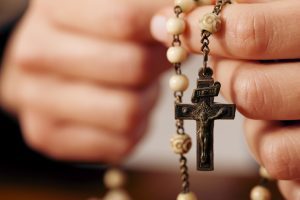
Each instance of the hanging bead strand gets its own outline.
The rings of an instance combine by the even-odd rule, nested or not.
[[[204,76],[208,75],[210,76],[212,72],[213,71],[209,70],[208,63],[208,57],[210,52],[209,43],[210,43],[209,38],[211,35],[219,31],[221,27],[221,19],[219,15],[225,5],[231,3],[231,0],[217,0],[214,8],[212,13],[208,13],[204,15],[202,19],[199,21],[200,25],[201,33],[201,45],[202,43],[201,51],[203,55],[203,68],[199,71],[199,76],[205,75]]]
[[[174,103],[178,104],[182,103],[182,99],[184,91],[189,87],[189,81],[186,75],[182,74],[181,66],[183,62],[187,59],[188,55],[186,49],[182,47],[182,44],[180,39],[180,35],[183,34],[186,29],[186,23],[181,15],[190,11],[197,5],[197,2],[193,0],[175,0],[175,5],[174,9],[175,17],[171,17],[167,22],[167,32],[173,36],[172,46],[168,49],[167,54],[167,58],[173,65],[175,71],[175,75],[170,78],[169,85],[171,89],[174,93]],[[176,120],[176,133],[171,139],[171,145],[174,153],[179,155],[180,171],[181,175],[182,187],[182,192],[178,195],[177,200],[197,200],[196,195],[190,191],[189,173],[188,172],[187,159],[184,155],[190,151],[192,143],[190,136],[185,133],[183,120]]]
[[[273,179],[269,174],[267,170],[263,167],[260,167],[259,172],[259,173],[261,177],[260,183],[251,190],[250,195],[250,199],[253,200],[271,200],[272,196],[271,197],[271,193],[267,187],[268,187],[270,181],[274,180]]]

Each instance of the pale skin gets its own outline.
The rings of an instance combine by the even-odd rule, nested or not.
[[[299,77],[300,71],[300,30],[299,26],[300,16],[300,0],[266,0],[262,1],[252,0],[240,0],[240,4],[234,4],[225,7],[222,13],[223,22],[222,31],[211,38],[211,52],[214,56],[211,64],[215,72],[215,79],[222,83],[222,93],[227,100],[235,103],[239,111],[246,117],[245,126],[246,137],[251,151],[256,160],[275,178],[279,180],[279,187],[286,199],[291,200],[300,199],[300,116],[300,81]],[[196,9],[187,16],[188,32],[184,37],[185,45],[192,52],[199,53],[200,45],[200,31],[198,27],[199,16],[212,11],[212,6],[207,6]],[[164,31],[159,31],[154,27],[152,31],[154,36],[160,41],[169,44],[170,39]],[[293,59],[294,61],[284,61],[276,63],[262,63],[257,60],[273,60],[277,59]],[[172,16],[172,9],[168,8],[160,12],[157,16],[166,17]],[[282,120],[293,120],[283,124]]]
[[[156,77],[170,66],[164,59],[165,49],[154,41],[150,34],[149,25],[151,17],[154,13],[165,18],[172,16],[172,7],[159,11],[161,7],[172,5],[172,1],[151,0],[153,1],[120,0],[101,1],[97,0],[81,1],[67,0],[41,0],[32,2],[32,6],[13,36],[6,55],[4,66],[0,79],[0,105],[19,118],[25,140],[34,149],[55,159],[68,160],[118,162],[131,150],[145,132],[149,112],[154,105],[158,90]],[[293,200],[300,198],[300,156],[300,127],[299,123],[300,109],[299,99],[300,95],[300,62],[287,62],[263,64],[255,60],[278,59],[300,59],[300,31],[299,27],[300,15],[300,0],[256,1],[240,0],[241,4],[226,6],[222,14],[224,21],[221,32],[211,37],[211,52],[215,57],[212,64],[215,72],[215,79],[222,83],[222,92],[225,98],[236,104],[240,112],[246,116],[245,130],[250,149],[257,161],[265,167],[273,177],[279,179],[279,186],[286,199]],[[189,29],[183,40],[190,51],[199,53],[200,45],[200,32],[198,28],[199,17],[213,9],[210,5],[197,9],[186,16]],[[170,40],[162,25],[159,30],[153,26],[151,30],[154,37],[159,41],[170,45]],[[295,120],[295,123],[281,123],[280,120]]]

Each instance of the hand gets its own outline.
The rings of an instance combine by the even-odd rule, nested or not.
[[[257,161],[267,169],[272,176],[280,180],[279,185],[284,196],[288,199],[294,200],[300,198],[300,178],[300,120],[300,103],[299,99],[300,95],[299,79],[300,69],[300,29],[298,25],[300,20],[300,0],[257,1],[243,0],[243,4],[234,4],[226,6],[221,14],[223,19],[222,31],[211,37],[211,52],[215,57],[211,64],[215,72],[215,79],[222,83],[222,93],[226,99],[235,103],[240,112],[248,118],[245,123],[246,136],[251,150]],[[212,5],[198,8],[187,15],[188,32],[183,37],[185,45],[190,51],[200,53],[200,33],[198,22],[202,15],[212,12]],[[165,26],[166,19],[172,15],[172,8],[168,8],[158,13],[152,20],[152,34],[160,41],[170,45],[170,39],[164,29],[158,28]],[[282,60],[279,62],[261,62],[257,60]]]
[[[147,119],[157,97],[158,90],[157,77],[168,66],[163,55],[166,50],[152,39],[149,28],[150,19],[155,11],[169,2],[163,3],[159,0],[151,1],[143,1],[131,0],[127,1],[113,0],[108,1],[102,0],[77,1],[65,0],[59,1],[45,0],[33,1],[27,13],[11,40],[6,55],[1,79],[1,106],[15,113],[20,121],[26,142],[34,149],[51,157],[58,160],[100,161],[115,162],[121,160],[134,146],[144,134],[147,124]]]

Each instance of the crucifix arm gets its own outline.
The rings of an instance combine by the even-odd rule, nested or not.
[[[191,120],[193,119],[193,113],[196,109],[196,106],[195,105],[183,104],[176,104],[175,107],[175,117],[176,119]]]
[[[222,115],[225,114],[226,110],[224,107],[220,109],[219,110],[215,115],[214,115],[210,117],[209,116],[209,120],[214,120],[218,118]]]

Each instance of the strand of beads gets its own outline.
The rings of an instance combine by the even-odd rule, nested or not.
[[[173,35],[172,47],[169,48],[167,52],[167,57],[169,61],[173,64],[176,74],[172,76],[169,82],[170,88],[174,91],[175,103],[176,104],[182,103],[183,92],[188,88],[189,82],[187,77],[182,73],[181,68],[182,62],[187,59],[187,52],[181,45],[180,35],[183,34],[186,28],[186,23],[182,17],[181,19],[181,13],[187,13],[198,5],[205,4],[212,4],[211,0],[202,1],[188,0],[175,0],[175,8],[174,6],[175,17],[170,18],[167,22],[167,30],[169,34]],[[180,155],[180,168],[182,184],[182,192],[178,195],[177,200],[197,200],[196,195],[192,192],[190,192],[189,183],[189,177],[186,157],[184,156],[190,149],[192,144],[190,136],[185,133],[183,120],[177,120],[176,123],[177,133],[171,140],[172,149],[175,153]]]
[[[103,199],[104,200],[131,200],[130,196],[128,194],[123,188],[126,182],[126,177],[125,175],[121,170],[117,169],[111,169],[107,171],[104,177],[104,182],[105,186],[110,190],[108,192]]]
[[[181,45],[180,35],[183,34],[186,29],[186,24],[185,20],[181,16],[182,14],[191,11],[197,4],[197,2],[193,0],[175,0],[175,5],[174,9],[175,17],[170,18],[167,22],[167,32],[173,36],[172,46],[168,49],[167,54],[167,58],[169,62],[173,64],[175,70],[175,74],[170,78],[169,85],[171,89],[174,93],[175,100],[175,104],[182,103],[183,92],[187,89],[189,85],[189,81],[186,75],[182,74],[181,68],[182,62],[186,60],[188,56],[187,51]],[[176,125],[177,133],[171,139],[171,145],[174,153],[179,155],[180,169],[182,185],[182,192],[177,196],[177,200],[197,200],[196,195],[190,191],[189,176],[187,164],[187,160],[185,154],[189,152],[192,144],[190,136],[185,133],[183,120],[176,120]]]
[[[256,186],[251,190],[250,197],[251,200],[271,200],[271,193],[267,188],[268,183],[274,179],[272,178],[264,167],[260,167],[259,172],[259,173],[261,177],[260,184]]]
[[[210,43],[209,38],[211,35],[219,31],[221,27],[221,19],[219,15],[222,10],[223,6],[229,3],[231,3],[231,0],[217,0],[214,8],[212,13],[209,13],[205,14],[199,22],[200,23],[201,35],[201,42],[202,44],[201,51],[203,55],[203,70],[199,71],[205,75],[212,72],[211,70],[207,70],[208,68],[208,57],[210,52],[209,43]]]

